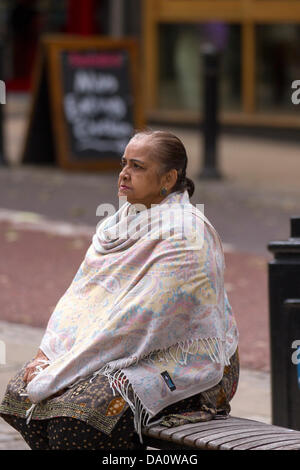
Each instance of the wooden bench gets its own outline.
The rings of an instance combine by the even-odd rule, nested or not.
[[[204,450],[293,450],[300,449],[300,431],[293,430],[252,420],[230,416],[226,419],[217,420],[183,425],[171,428],[158,425],[143,429],[143,440],[146,445],[155,449],[180,450],[189,450],[193,449]]]

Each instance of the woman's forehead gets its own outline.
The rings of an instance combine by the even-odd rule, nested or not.
[[[156,152],[153,152],[153,144],[146,138],[141,138],[137,139],[134,139],[129,142],[125,150],[124,156],[127,158],[136,158],[140,160],[147,161],[154,161],[157,159],[153,158]]]

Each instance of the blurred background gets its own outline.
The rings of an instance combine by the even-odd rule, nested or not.
[[[1,104],[3,138],[0,165],[0,321],[4,337],[7,325],[24,325],[43,329],[57,301],[71,281],[82,260],[97,222],[96,209],[101,202],[118,204],[116,185],[118,172],[69,172],[56,166],[23,165],[21,157],[32,98],[32,76],[40,38],[46,33],[117,38],[130,37],[137,41],[139,53],[138,65],[142,108],[146,125],[154,129],[169,129],[183,139],[189,157],[188,176],[193,178],[196,187],[192,202],[204,204],[205,214],[217,229],[224,243],[226,262],[226,287],[240,329],[240,352],[242,369],[259,375],[249,375],[243,393],[258,386],[259,398],[249,399],[243,416],[257,416],[266,421],[270,420],[270,353],[268,265],[274,258],[267,245],[271,240],[287,240],[290,236],[290,217],[300,215],[300,105],[292,104],[292,82],[300,79],[300,0],[0,0],[1,76],[6,85],[6,104]],[[216,148],[220,178],[199,178],[204,164],[205,75],[203,50],[206,44],[213,46],[220,59],[218,77],[218,116],[220,127]],[[11,361],[17,366],[19,358]],[[23,334],[20,328],[15,337]]]
[[[279,126],[296,128],[299,124],[299,112],[292,104],[290,98],[291,83],[300,73],[299,59],[300,21],[298,0],[236,0],[232,3],[225,0],[191,0],[187,2],[178,0],[19,0],[0,0],[0,30],[3,44],[2,73],[9,93],[29,94],[31,75],[40,36],[45,33],[80,34],[86,36],[94,34],[116,37],[127,36],[136,37],[139,43],[144,72],[147,117],[152,121],[182,123],[198,123],[198,113],[202,111],[200,98],[203,85],[203,76],[199,59],[201,44],[212,41],[222,54],[222,65],[220,77],[222,123],[229,125],[262,126]]]

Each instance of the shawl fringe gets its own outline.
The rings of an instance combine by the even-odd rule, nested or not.
[[[142,427],[148,426],[150,420],[153,416],[142,403],[132,386],[129,393],[131,384],[123,370],[142,361],[154,363],[157,362],[167,362],[171,360],[177,364],[182,366],[187,365],[188,355],[194,355],[199,352],[203,353],[203,349],[207,354],[212,362],[221,364],[224,366],[230,364],[230,359],[226,354],[224,349],[225,345],[225,341],[215,337],[213,338],[198,338],[194,340],[186,340],[175,345],[176,351],[173,353],[174,346],[169,347],[162,350],[155,351],[144,357],[139,360],[137,358],[134,362],[131,360],[124,364],[124,360],[116,361],[113,367],[109,364],[94,372],[89,382],[94,380],[97,375],[101,374],[107,378],[114,395],[118,392],[123,399],[127,402],[131,409],[134,416],[134,423],[135,429],[142,444]],[[70,386],[71,387],[77,385],[78,381]]]

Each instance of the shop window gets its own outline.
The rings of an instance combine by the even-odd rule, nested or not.
[[[44,32],[63,32],[66,20],[66,0],[15,0],[11,1],[2,1],[0,11],[0,32],[4,46],[2,52],[2,73],[9,90],[27,90],[30,85],[33,65],[36,57],[37,47],[40,35]]]
[[[291,87],[292,81],[300,79],[300,26],[293,24],[273,24],[269,25],[256,25],[256,103],[257,111],[278,111],[299,112],[298,108],[292,104],[291,97],[292,92]]]
[[[91,17],[84,16],[85,23],[84,27],[91,30],[84,34],[98,34],[104,21],[108,6],[108,0],[95,0],[91,2],[89,7],[86,2],[73,0],[0,0],[0,36],[4,46],[0,52],[0,58],[2,69],[2,78],[6,80],[7,89],[13,91],[28,91],[30,87],[33,67],[35,61],[38,45],[41,35],[46,33],[63,34],[83,34],[82,28],[82,19],[80,15],[82,8],[86,8],[87,14]]]
[[[201,48],[206,42],[214,43],[221,56],[220,79],[220,110],[241,110],[241,72],[240,49],[240,26],[235,24],[217,23],[204,23],[199,25],[189,24],[161,24],[159,30],[159,105],[161,109],[177,109],[195,111],[202,111],[203,77],[203,69],[201,55]]]

